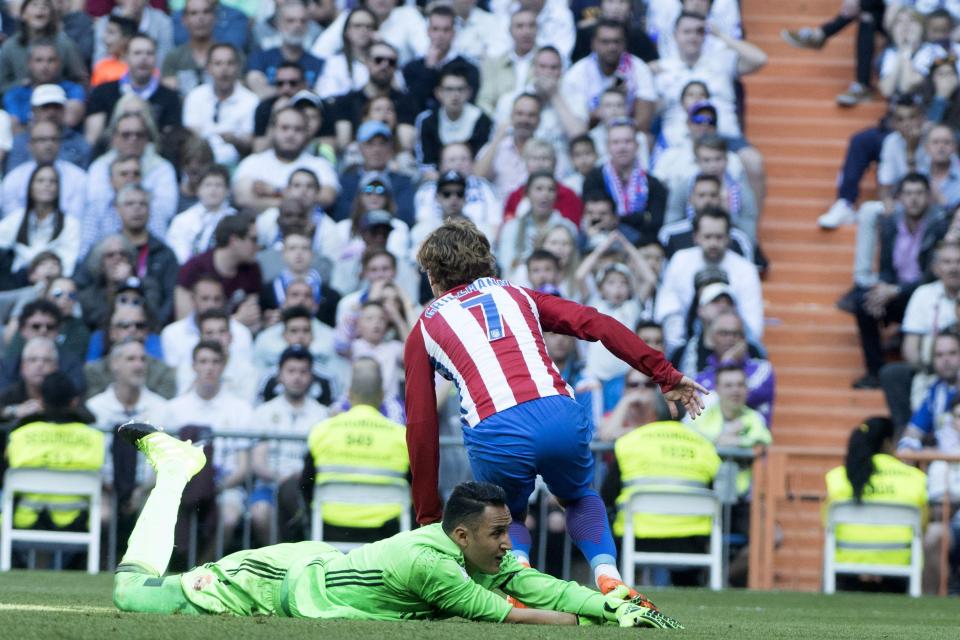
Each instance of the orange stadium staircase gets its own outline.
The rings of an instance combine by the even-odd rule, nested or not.
[[[880,391],[852,391],[850,383],[864,372],[853,316],[835,309],[835,301],[851,286],[854,239],[853,226],[826,233],[818,228],[815,220],[834,201],[836,178],[850,134],[875,122],[883,112],[882,100],[847,110],[835,106],[834,96],[844,90],[853,77],[855,24],[836,37],[821,51],[796,50],[782,42],[780,29],[816,25],[834,15],[840,3],[835,0],[741,0],[746,37],[770,55],[768,65],[759,73],[745,79],[747,102],[747,136],[765,155],[768,178],[768,195],[761,225],[761,242],[773,265],[763,286],[767,321],[765,339],[777,376],[777,394],[772,428],[774,443],[766,460],[757,465],[752,523],[750,586],[757,588],[819,590],[822,541],[820,514],[824,472],[839,463],[849,430],[868,415],[887,411]],[[867,195],[872,191],[872,176],[864,180]]]

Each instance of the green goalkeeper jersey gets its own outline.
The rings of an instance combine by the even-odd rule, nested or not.
[[[461,550],[443,531],[440,524],[433,524],[361,547],[345,555],[323,543],[303,543],[277,546],[296,549],[295,553],[276,554],[277,547],[242,553],[238,561],[244,567],[255,566],[262,576],[274,576],[276,580],[246,585],[237,580],[243,573],[227,566],[230,556],[220,562],[197,569],[183,576],[184,592],[192,602],[209,611],[232,611],[236,613],[263,613],[298,617],[391,620],[461,617],[472,620],[499,622],[505,619],[512,607],[498,591],[514,596],[529,607],[579,614],[599,620],[603,617],[603,595],[572,582],[561,581],[518,563],[512,554],[506,554],[496,575],[467,571]],[[231,580],[218,579],[200,592],[190,588],[200,573],[233,576]],[[227,589],[233,602],[255,602],[260,606],[240,611],[225,602],[229,594],[217,592]],[[237,598],[238,589],[246,592]]]

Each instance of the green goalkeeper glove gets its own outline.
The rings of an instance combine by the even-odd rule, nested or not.
[[[615,621],[620,627],[645,627],[669,629],[680,629],[684,628],[679,622],[653,609],[641,606],[629,599],[629,589],[624,585],[617,588],[605,595],[604,612],[604,619],[611,622]]]

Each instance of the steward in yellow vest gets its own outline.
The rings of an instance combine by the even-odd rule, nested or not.
[[[618,512],[614,525],[614,534],[623,536],[623,514],[619,510],[634,492],[643,489],[674,491],[709,488],[720,464],[713,444],[684,424],[674,421],[659,421],[642,426],[617,439],[615,443],[615,459],[610,468],[603,489],[604,500],[609,506],[611,497],[615,495]],[[634,518],[635,534],[638,539],[656,539],[685,538],[710,535],[711,526],[710,517],[694,516],[672,516],[636,514]]]
[[[349,398],[353,408],[313,426],[308,438],[308,451],[301,480],[301,487],[308,505],[312,500],[314,485],[332,481],[342,481],[369,485],[396,484],[408,488],[409,460],[407,450],[405,428],[383,416],[378,409],[383,395],[379,366],[373,359],[361,358],[354,363]],[[345,538],[358,541],[367,541],[368,536],[349,534],[361,532],[337,532],[337,536],[328,535],[327,525],[347,529],[359,529],[374,534],[373,530],[394,525],[402,510],[398,505],[359,505],[324,503],[322,512],[325,529],[324,537],[334,539],[345,533]]]
[[[893,451],[894,426],[888,418],[870,418],[851,432],[844,466],[834,468],[826,474],[827,500],[824,510],[824,519],[831,504],[841,501],[851,501],[869,503],[891,503],[920,507],[924,525],[927,518],[927,479],[923,472],[898,460],[888,453]],[[835,533],[837,546],[836,561],[844,563],[885,564],[910,564],[910,527],[865,525],[843,525],[837,527]]]
[[[98,471],[104,463],[105,443],[103,432],[87,425],[95,420],[87,411],[72,409],[77,395],[72,384],[64,374],[57,372],[46,376],[41,387],[45,411],[25,418],[10,432],[6,453],[9,468],[37,468],[64,471]],[[20,494],[16,504],[13,526],[17,528],[30,528],[47,523],[40,520],[45,513],[53,527],[61,529],[76,527],[86,529],[87,523],[77,522],[82,513],[88,509],[87,501],[79,496],[50,494]],[[99,518],[101,514],[88,514]]]

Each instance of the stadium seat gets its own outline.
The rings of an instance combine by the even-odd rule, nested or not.
[[[624,516],[624,530],[621,554],[621,572],[626,583],[633,584],[635,580],[635,569],[638,564],[662,566],[705,567],[710,571],[709,587],[713,590],[720,590],[722,586],[723,567],[721,519],[721,503],[716,493],[712,490],[691,488],[684,490],[639,490],[632,494],[626,505],[622,508]],[[636,549],[633,515],[638,513],[662,515],[710,516],[712,523],[708,553],[698,554],[692,553],[641,552]]]
[[[4,478],[2,505],[2,528],[0,532],[0,572],[11,570],[12,550],[16,541],[40,546],[67,547],[87,547],[87,573],[95,574],[99,573],[101,522],[101,479],[99,471],[57,471],[29,468],[7,469]],[[14,509],[14,496],[19,493],[64,494],[89,498],[89,531],[85,532],[20,529],[13,529]]]
[[[395,504],[401,507],[400,522],[400,531],[410,531],[411,525],[410,506],[411,502],[409,485],[405,482],[394,484],[377,484],[331,481],[315,484],[313,501],[311,527],[311,540],[325,542],[344,552],[360,547],[362,543],[325,540],[323,536],[323,503],[332,503],[364,505],[388,505]]]
[[[836,590],[836,577],[837,573],[863,575],[896,576],[909,578],[909,594],[913,597],[919,597],[921,593],[922,557],[922,530],[920,510],[914,506],[899,504],[839,502],[829,506],[827,517],[824,546],[823,592],[832,595]],[[880,526],[909,526],[912,530],[912,538],[909,544],[911,561],[909,565],[876,565],[857,563],[837,563],[835,559],[837,546],[835,535],[836,525],[853,524]],[[877,549],[890,549],[890,543],[877,544]],[[865,549],[872,548],[862,543],[858,543],[857,549]]]

